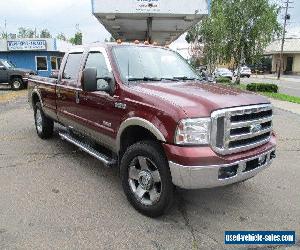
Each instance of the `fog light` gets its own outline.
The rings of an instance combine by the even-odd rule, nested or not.
[[[271,159],[275,159],[276,157],[276,152],[274,150],[272,153],[271,151],[270,158]]]
[[[260,156],[258,160],[258,165],[261,166],[265,164],[267,159],[267,155],[263,155],[265,156]]]
[[[219,179],[224,179],[232,177],[236,175],[237,173],[238,165],[232,165],[234,166],[224,167],[220,168],[219,173]]]

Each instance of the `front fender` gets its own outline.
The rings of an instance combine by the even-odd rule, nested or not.
[[[166,142],[165,136],[162,133],[154,124],[147,120],[139,117],[131,117],[122,122],[120,126],[119,130],[117,134],[117,138],[116,142],[117,146],[117,151],[121,150],[120,149],[121,141],[121,136],[124,130],[129,127],[132,126],[139,126],[144,128],[150,131],[157,139],[158,140],[162,142]]]

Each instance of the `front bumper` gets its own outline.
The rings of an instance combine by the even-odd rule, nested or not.
[[[202,166],[186,166],[182,165],[169,161],[169,165],[171,173],[173,184],[182,188],[187,189],[194,189],[211,188],[216,187],[223,186],[246,180],[256,175],[260,172],[268,167],[271,163],[273,158],[275,158],[275,146],[266,152],[241,160],[227,164],[214,165]]]

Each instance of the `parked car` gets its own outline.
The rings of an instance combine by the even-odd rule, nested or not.
[[[275,156],[276,141],[272,126],[272,106],[267,98],[249,92],[231,88],[221,85],[203,82],[182,57],[169,49],[155,46],[108,43],[72,48],[65,56],[57,79],[33,76],[29,80],[28,92],[29,102],[33,107],[36,132],[41,139],[48,139],[53,135],[54,122],[65,126],[59,133],[61,138],[75,145],[96,158],[106,166],[119,168],[123,189],[131,205],[146,216],[156,217],[164,213],[172,205],[174,186],[189,189],[214,188],[240,182],[253,177],[269,166]]]
[[[29,69],[25,69],[17,68],[10,62],[6,60],[2,59],[0,59],[0,84],[9,84],[13,90],[19,90],[24,88],[27,86],[28,78],[30,75],[34,75],[36,73],[35,72]]]
[[[220,78],[230,78],[228,79],[232,80],[233,76],[232,70],[231,72],[228,68],[218,68],[216,69],[215,70],[213,74],[215,78],[215,79]]]
[[[250,77],[252,73],[251,74],[251,70],[250,68],[246,66],[242,66],[240,69],[240,76],[242,77],[246,77],[250,78]],[[237,68],[234,72],[234,73],[235,78],[238,74],[238,70]]]

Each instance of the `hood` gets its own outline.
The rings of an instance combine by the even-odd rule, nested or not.
[[[150,99],[154,96],[183,109],[188,117],[199,117],[210,116],[211,112],[216,110],[226,108],[259,104],[266,103],[270,103],[267,99],[259,95],[253,94],[252,92],[244,91],[231,87],[224,86],[219,84],[192,82],[166,82],[162,83],[143,83],[133,87],[136,90],[148,95]]]
[[[34,73],[36,72],[30,69],[20,68],[14,68],[11,70],[16,71],[17,71],[21,73]]]

